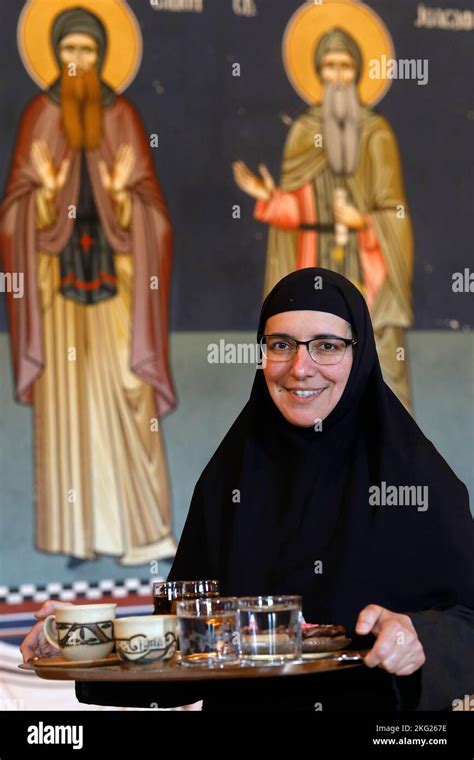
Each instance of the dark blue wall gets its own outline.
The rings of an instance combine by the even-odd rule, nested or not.
[[[253,329],[256,323],[264,269],[266,229],[252,219],[253,203],[234,186],[229,165],[239,157],[254,167],[263,160],[277,177],[287,127],[280,115],[297,116],[305,107],[288,82],[281,62],[281,39],[286,23],[302,0],[254,0],[259,15],[251,17],[235,16],[231,0],[204,0],[204,13],[155,12],[145,0],[131,0],[130,4],[140,23],[144,39],[144,59],[140,72],[126,93],[140,109],[148,132],[159,132],[160,146],[155,152],[157,170],[172,214],[176,235],[172,298],[172,330]],[[472,256],[472,190],[474,110],[472,102],[473,32],[416,28],[417,4],[414,0],[372,0],[369,4],[379,13],[393,36],[397,58],[429,59],[429,85],[419,87],[415,81],[394,81],[390,91],[378,107],[393,126],[400,144],[408,197],[414,219],[416,244],[414,296],[417,328],[427,329],[470,326],[469,294],[452,293],[452,273],[467,267]],[[1,50],[0,183],[4,184],[17,125],[23,107],[36,90],[22,66],[16,46],[16,25],[23,3],[16,1],[0,5]],[[242,220],[233,220],[230,209],[235,202],[242,205]],[[241,64],[241,78],[233,78],[230,65],[235,61]],[[455,7],[474,9],[472,2],[456,0]],[[5,324],[2,308],[0,326]]]

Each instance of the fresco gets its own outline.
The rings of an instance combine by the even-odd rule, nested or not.
[[[171,508],[166,459],[158,419],[176,405],[168,360],[168,300],[172,247],[172,225],[154,167],[149,141],[136,108],[122,93],[135,74],[141,59],[142,43],[138,23],[125,2],[98,3],[44,2],[28,2],[19,20],[18,37],[22,61],[43,90],[27,104],[20,121],[1,210],[1,246],[5,273],[23,273],[25,288],[23,297],[7,296],[16,400],[34,405],[36,546],[40,551],[70,556],[70,567],[103,554],[116,557],[122,565],[136,565],[173,555],[176,544],[171,532]]]
[[[404,329],[413,323],[412,296],[413,232],[404,186],[399,149],[393,130],[385,117],[372,108],[386,92],[391,82],[389,69],[375,66],[384,61],[395,61],[393,43],[388,30],[376,13],[365,4],[344,1],[307,4],[298,9],[286,27],[283,42],[283,58],[286,72],[298,94],[311,105],[304,113],[293,121],[285,143],[280,181],[277,185],[264,163],[260,167],[260,176],[254,175],[242,160],[234,163],[234,179],[244,192],[256,199],[255,218],[270,226],[263,293],[269,292],[276,282],[291,271],[310,266],[320,266],[344,274],[360,289],[369,305],[385,379],[407,408],[411,408]]]

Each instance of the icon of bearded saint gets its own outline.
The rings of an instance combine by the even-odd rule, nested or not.
[[[322,35],[316,48],[314,67],[322,86],[322,102],[314,103],[292,125],[285,145],[280,183],[277,187],[265,165],[259,165],[261,176],[253,175],[242,161],[234,163],[234,176],[239,187],[257,200],[254,215],[256,219],[269,225],[269,229],[264,295],[283,277],[296,269],[312,266],[320,266],[343,274],[361,290],[369,306],[384,378],[405,406],[410,409],[410,393],[406,362],[404,329],[412,324],[411,286],[413,251],[413,235],[404,189],[399,153],[395,135],[384,117],[360,102],[357,87],[362,70],[362,57],[357,43],[346,30],[334,27]]]
[[[31,101],[23,114],[1,211],[1,248],[4,272],[24,272],[24,298],[7,300],[17,401],[34,405],[36,490],[36,546],[41,551],[65,554],[80,561],[104,554],[115,556],[122,565],[140,564],[174,555],[176,543],[171,533],[171,512],[166,460],[156,420],[176,405],[168,361],[168,303],[172,234],[168,213],[154,170],[148,139],[134,106],[100,79],[107,46],[106,30],[98,17],[83,8],[74,8],[57,15],[52,25],[51,44],[61,73],[57,81]]]

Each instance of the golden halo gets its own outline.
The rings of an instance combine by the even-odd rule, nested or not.
[[[369,106],[378,102],[387,92],[393,80],[384,78],[368,79],[368,60],[373,59],[379,60],[383,54],[389,59],[394,57],[394,49],[391,36],[387,28],[378,15],[368,6],[355,0],[324,0],[320,5],[310,1],[299,8],[290,19],[284,33],[282,46],[283,62],[288,78],[297,93],[308,103],[320,102],[322,98],[322,85],[315,71],[314,58],[317,45],[322,35],[335,26],[339,27],[351,35],[359,47],[362,57],[362,68],[358,86],[359,97],[362,103]]]
[[[102,71],[101,78],[117,92],[123,91],[133,80],[140,65],[142,56],[142,37],[138,22],[132,10],[123,0],[28,0],[20,15],[17,31],[17,43],[24,66],[31,77],[42,89],[46,89],[59,75],[58,66],[51,47],[50,36],[52,25],[56,16],[69,8],[81,7],[95,14],[102,22],[107,30],[107,50]]]

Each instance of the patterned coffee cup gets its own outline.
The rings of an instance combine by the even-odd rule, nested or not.
[[[123,666],[159,664],[167,665],[172,663],[176,655],[178,641],[177,630],[177,618],[173,615],[143,615],[145,616],[125,617],[117,619],[115,623],[115,637],[117,654]]]
[[[56,607],[54,613],[45,619],[43,631],[46,639],[54,647],[68,660],[85,660],[102,659],[112,652],[114,645],[114,627],[116,604],[90,604],[86,605],[70,605],[62,607]],[[55,622],[56,631],[52,628]]]

